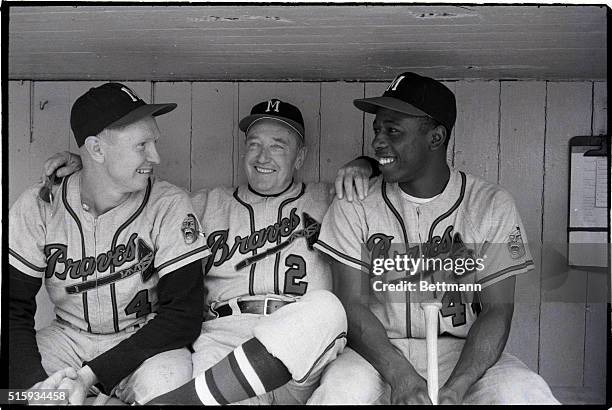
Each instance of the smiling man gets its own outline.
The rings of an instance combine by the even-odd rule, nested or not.
[[[107,83],[84,93],[72,106],[71,125],[83,161],[83,170],[64,178],[58,189],[41,195],[41,185],[35,186],[20,196],[9,212],[9,388],[25,388],[54,385],[61,370],[67,375],[58,387],[69,391],[69,404],[82,404],[89,390],[96,388],[107,395],[113,394],[128,403],[149,401],[154,396],[182,385],[192,377],[191,354],[186,347],[199,335],[202,315],[203,281],[201,259],[208,254],[204,241],[197,233],[198,222],[188,196],[183,190],[153,177],[153,168],[161,161],[155,146],[161,135],[154,117],[172,111],[177,104],[146,104],[130,88],[118,83]],[[35,297],[43,282],[55,307],[56,318],[47,328],[34,332]]]
[[[419,302],[434,298],[440,301],[438,353],[440,389],[436,393],[440,404],[482,404],[557,403],[543,379],[513,356],[503,352],[510,330],[514,307],[515,276],[533,269],[534,264],[527,246],[523,225],[512,197],[502,188],[460,171],[450,169],[446,161],[446,151],[456,115],[455,96],[447,87],[433,79],[408,72],[397,76],[381,97],[358,99],[353,102],[360,110],[375,114],[373,147],[383,175],[371,185],[367,199],[351,202],[335,200],[324,219],[316,248],[333,258],[334,290],[344,305],[348,318],[348,348],[327,368],[309,404],[431,404],[425,379],[427,364],[424,314]],[[432,268],[421,268],[413,275],[389,264],[384,273],[372,271],[374,260],[391,261],[398,255],[435,262]],[[400,291],[373,285],[382,281],[390,284],[424,282],[433,285],[433,291],[419,291],[400,287]],[[479,284],[480,292],[443,291],[447,285]],[[445,266],[448,259],[455,266],[464,266],[470,259],[474,268],[462,273]]]

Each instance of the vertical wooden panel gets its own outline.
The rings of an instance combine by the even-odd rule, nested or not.
[[[593,135],[600,135],[607,134],[607,122],[608,118],[607,109],[607,82],[593,82],[593,127],[592,125]]]
[[[564,269],[559,269],[565,260],[566,251],[569,167],[568,162],[569,138],[578,135],[589,135],[591,130],[592,84],[588,82],[549,82],[547,88],[546,143],[544,196],[542,283],[542,305],[541,320],[543,324],[541,335],[540,369],[543,376],[553,385],[574,386],[581,386],[583,382],[583,369],[585,320],[586,272]]]
[[[30,171],[29,166],[30,128],[30,89],[31,85],[30,81],[9,81],[9,87],[8,104],[9,114],[8,123],[9,127],[8,144],[9,151],[8,155],[9,159],[8,178],[9,184],[8,189],[9,197],[8,202],[10,207],[14,202],[30,184],[28,179],[28,175]]]
[[[363,146],[362,114],[353,104],[354,99],[363,97],[364,87],[362,83],[321,83],[321,135],[320,158],[320,180],[328,182],[333,182],[335,178],[338,168],[347,162],[362,154]]]
[[[544,82],[501,82],[500,169],[499,176],[500,184],[513,195],[526,230],[526,235],[536,268],[528,273],[519,275],[516,280],[514,317],[507,350],[515,355],[534,371],[538,370],[538,336],[540,295],[541,237],[543,162],[544,153],[545,107],[546,86]]]
[[[41,179],[43,162],[49,157],[55,153],[69,149],[72,137],[69,124],[71,103],[70,96],[71,83],[66,82],[35,82],[33,87],[32,126],[32,142],[30,146],[30,154],[28,163],[29,171],[27,175],[28,187]],[[54,316],[53,307],[46,291],[43,287],[37,296],[37,310],[35,318],[35,328],[39,329],[48,325]]]
[[[449,166],[454,167],[455,163],[455,141],[456,127],[453,127],[453,131],[452,129],[449,142],[447,149],[447,162]],[[453,81],[451,82],[443,81],[442,83],[445,85],[456,95],[456,88],[457,82]],[[459,109],[459,101],[457,101],[457,109]],[[457,111],[457,117],[459,117],[459,111]]]
[[[364,155],[374,157],[374,151],[372,147],[372,142],[374,138],[373,127],[373,123],[376,115],[362,112],[363,117],[364,141]],[[381,96],[389,85],[389,82],[369,82],[365,84],[365,98]]]
[[[206,187],[210,188],[222,185],[231,186],[233,182],[234,160],[234,142],[239,131],[237,118],[238,100],[238,84],[232,83],[194,82],[192,86],[192,115],[191,184],[192,192]]]
[[[588,272],[587,298],[585,332],[584,373],[584,386],[595,389],[603,397],[605,393],[606,380],[607,336],[607,324],[606,317],[609,286],[609,268],[594,272]],[[594,135],[607,135],[607,82],[594,82],[593,87],[593,120],[592,129]]]
[[[457,101],[457,119],[454,132],[454,167],[471,173],[493,183],[498,183],[499,116],[499,91],[500,83],[496,81],[483,81],[473,82],[461,81],[456,83],[455,93]]]
[[[269,83],[249,82],[247,83],[239,83],[239,115],[236,121],[248,115],[255,104],[275,97],[297,106],[300,110],[305,121],[306,144],[308,148],[308,155],[302,168],[297,175],[300,180],[307,181],[319,181],[320,115],[320,83]],[[243,167],[244,143],[244,132],[237,132],[237,143],[239,159],[235,165],[236,173],[235,184],[242,184],[247,182]]]
[[[178,104],[177,108],[169,113],[156,117],[162,136],[158,142],[157,147],[162,163],[156,167],[156,174],[162,179],[186,189],[190,188],[190,151],[191,129],[191,82],[156,82],[153,86],[154,103],[166,103],[173,102]]]

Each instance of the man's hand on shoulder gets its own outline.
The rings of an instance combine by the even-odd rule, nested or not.
[[[55,172],[58,179],[72,174],[82,168],[82,164],[80,156],[66,151],[55,154],[46,160],[43,169],[43,179],[45,179]]]
[[[372,166],[370,160],[360,157],[349,162],[339,169],[334,183],[336,198],[343,199],[346,195],[346,199],[350,202],[352,202],[356,194],[361,201],[367,196],[369,185],[369,179],[373,172]]]

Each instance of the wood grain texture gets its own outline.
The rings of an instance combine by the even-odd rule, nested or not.
[[[210,188],[221,185],[231,186],[233,182],[235,145],[239,132],[237,119],[238,101],[238,85],[234,83],[193,83],[192,90],[192,116],[193,120],[191,162],[191,192],[204,188]]]
[[[29,180],[28,176],[30,171],[29,167],[30,135],[31,128],[30,119],[30,96],[31,81],[10,81],[8,91],[8,106],[9,104],[8,121],[9,130],[8,139],[8,184],[8,203],[10,207],[29,185]]]
[[[607,303],[609,299],[610,280],[608,267],[608,272],[604,271],[592,272],[587,272],[587,287],[584,360],[584,386],[590,387],[598,391],[600,395],[604,396],[606,391],[606,383],[607,341]],[[593,135],[607,135],[607,96],[606,83],[600,82],[593,82],[593,116],[592,125]]]
[[[321,120],[320,172],[320,181],[333,182],[337,173],[338,168],[356,157],[362,155],[363,147],[362,113],[353,105],[353,100],[357,98],[363,98],[364,86],[360,83],[337,83],[321,83],[321,106],[320,110]]]
[[[496,81],[486,82],[481,81],[475,82],[460,81],[456,83],[455,93],[457,101],[457,119],[454,131],[454,159],[453,163],[455,168],[466,171],[493,183],[498,183],[499,118],[499,101],[500,83]]]
[[[500,167],[499,178],[500,184],[512,194],[526,230],[525,235],[536,266],[534,270],[518,276],[516,280],[515,297],[515,310],[507,350],[515,355],[533,370],[538,371],[538,336],[539,320],[541,251],[540,246],[542,209],[543,173],[546,89],[545,82],[501,82],[500,159]],[[529,168],[523,164],[530,164]]]
[[[373,125],[375,115],[363,112],[362,113],[363,117],[364,149],[364,155],[374,157],[374,151],[372,147],[372,143],[374,138]],[[367,82],[365,85],[365,92],[364,97],[367,98],[381,96],[389,85],[389,82]]]
[[[274,98],[278,98],[283,101],[288,102],[300,109],[305,123],[306,143],[308,150],[308,155],[304,164],[297,174],[297,178],[304,181],[319,181],[319,175],[320,119],[319,115],[320,105],[320,83],[279,83],[273,82],[267,83],[249,82],[247,83],[239,83],[239,115],[237,122],[248,115],[255,104]],[[239,185],[246,182],[243,166],[244,154],[244,132],[239,132],[237,136],[237,143],[239,159],[235,165],[237,178],[234,179]]]
[[[542,266],[542,322],[555,323],[557,326],[543,328],[540,337],[540,366],[542,374],[555,385],[580,386],[583,382],[582,370],[584,361],[585,303],[587,277],[586,272],[560,268],[565,264],[568,208],[569,148],[569,140],[575,135],[589,135],[591,131],[592,97],[592,82],[549,82],[547,88],[547,111],[546,154],[544,188],[543,240],[544,248]]]
[[[157,166],[155,172],[160,178],[185,189],[189,189],[190,185],[191,162],[190,164],[192,127],[191,118],[191,82],[181,82],[177,83],[154,83],[154,103],[165,103],[172,102],[177,103],[177,108],[166,114],[155,117],[162,135],[157,144],[157,148],[163,166]]]

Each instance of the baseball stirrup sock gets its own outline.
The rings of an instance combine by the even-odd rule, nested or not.
[[[280,360],[271,355],[257,339],[252,338],[236,348],[229,355],[187,384],[156,399],[151,404],[193,404],[216,405],[234,403],[269,392],[285,384],[291,380],[291,376],[288,370]]]

